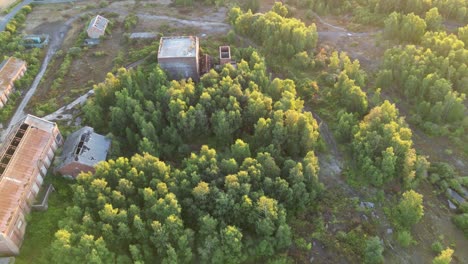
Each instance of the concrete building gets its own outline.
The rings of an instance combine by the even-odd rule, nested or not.
[[[177,37],[161,37],[158,53],[158,62],[162,69],[166,71],[169,77],[169,78],[177,80],[191,78],[195,81],[199,80],[200,73],[199,66],[199,41],[198,37],[190,36],[181,36]]]
[[[43,35],[28,35],[22,38],[22,45],[27,48],[42,48],[48,45],[49,43],[49,35],[45,34],[41,34]]]
[[[96,17],[92,19],[88,27],[87,31],[89,38],[98,38],[104,35],[105,33],[106,28],[108,24],[109,20],[99,15],[96,16]]]
[[[0,256],[10,256],[19,254],[19,250],[24,238],[26,223],[25,217],[30,211],[35,198],[38,193],[48,169],[54,157],[55,151],[62,142],[62,137],[56,124],[28,114],[24,119],[13,127],[0,148]]]
[[[93,128],[86,126],[71,134],[67,139],[64,144],[62,155],[60,158],[60,164],[55,170],[65,176],[71,176],[75,178],[81,172],[95,172],[94,166],[101,161],[105,161],[111,144],[111,140],[99,134],[95,133]]]
[[[4,61],[0,65],[0,108],[3,108],[6,103],[8,99],[9,94],[10,94],[14,87],[14,81],[18,80],[19,78],[23,76],[27,68],[26,66],[26,62],[16,58],[11,57]]]
[[[219,49],[219,53],[220,65],[222,65],[226,64],[231,63],[231,57],[230,46],[220,46]]]

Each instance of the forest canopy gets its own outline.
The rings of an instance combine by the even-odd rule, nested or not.
[[[303,111],[303,101],[296,96],[295,84],[292,80],[268,79],[263,59],[255,52],[248,49],[236,70],[228,64],[219,72],[211,71],[197,84],[190,81],[168,81],[163,71],[157,66],[149,72],[120,70],[117,76],[109,74],[105,82],[95,87],[95,96],[84,108],[87,120],[100,132],[110,132],[116,146],[114,156],[126,155],[98,165],[95,175],[81,173],[74,187],[73,207],[67,209],[67,215],[56,235],[52,253],[56,260],[65,257],[83,262],[96,261],[106,263],[150,263],[156,259],[163,263],[237,263],[247,258],[266,259],[291,245],[291,230],[285,218],[315,203],[323,188],[318,179],[318,161],[314,151],[318,145],[318,126],[310,112]]]

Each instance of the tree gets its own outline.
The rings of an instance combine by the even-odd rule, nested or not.
[[[454,252],[454,250],[450,248],[446,248],[448,249],[443,250],[438,256],[433,259],[432,263],[435,264],[449,264],[452,260],[452,256]]]
[[[367,239],[364,254],[364,263],[373,264],[377,264],[382,263],[384,259],[383,258],[382,254],[384,250],[384,248],[380,239],[378,236],[377,236]]]
[[[402,194],[402,198],[398,204],[395,209],[395,219],[398,225],[404,229],[408,230],[414,225],[419,222],[424,214],[423,199],[422,195],[412,190],[408,190]]]
[[[416,165],[417,157],[412,146],[411,131],[405,124],[403,119],[398,116],[398,111],[395,106],[386,101],[379,106],[374,107],[359,125],[353,137],[352,147],[355,154],[360,171],[365,177],[366,181],[376,186],[380,186],[394,179],[398,179],[403,184],[407,186],[416,179]]]
[[[235,140],[235,144],[231,145],[231,152],[233,156],[236,160],[237,162],[241,163],[243,162],[245,158],[247,158],[251,156],[251,152],[249,146],[250,145],[246,143],[240,139]]]
[[[118,144],[115,150],[116,159],[98,164],[95,174],[85,173],[78,177],[74,190],[74,206],[68,210],[62,227],[70,233],[70,241],[57,237],[60,246],[74,248],[80,241],[73,235],[85,233],[99,239],[118,263],[159,261],[163,263],[189,263],[195,261],[206,263],[236,263],[245,259],[259,262],[290,246],[292,233],[285,216],[314,204],[318,193],[324,188],[318,179],[319,163],[315,154],[319,133],[317,123],[310,112],[303,111],[303,101],[298,97],[295,81],[278,79],[271,81],[263,59],[251,48],[240,50],[238,55],[241,59],[236,70],[228,65],[219,72],[212,70],[201,78],[200,83],[181,81],[168,81],[160,68],[155,67],[148,71],[140,69],[128,71],[122,68],[116,76],[109,74],[106,82],[95,86],[95,96],[85,106],[87,121],[97,126],[102,133],[109,133]],[[291,49],[310,49],[307,32],[294,28],[295,20],[274,35],[290,37],[300,42]],[[287,20],[273,12],[267,20]],[[351,62],[347,67],[354,73],[359,66]],[[244,30],[251,30],[251,24]],[[161,159],[151,155],[160,155]]]
[[[427,29],[431,31],[436,31],[440,30],[442,26],[443,20],[442,16],[439,13],[437,7],[435,7],[426,12],[425,17],[425,21],[427,25]]]
[[[468,25],[466,25],[466,26],[458,28],[458,39],[459,39],[464,42],[466,48],[467,46],[468,48]]]

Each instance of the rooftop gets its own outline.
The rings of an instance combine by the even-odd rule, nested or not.
[[[198,37],[190,36],[180,36],[176,37],[161,37],[160,44],[158,54],[158,58],[184,57],[193,57],[197,56]]]
[[[18,209],[24,196],[31,186],[31,179],[36,176],[41,164],[41,158],[45,149],[50,145],[50,141],[54,139],[53,130],[56,126],[56,124],[39,118],[34,116],[29,115],[18,124],[11,130],[7,139],[3,143],[0,150],[0,191],[1,195],[0,204],[0,232],[2,233],[6,231],[13,216]]]
[[[64,144],[61,159],[62,162],[60,166],[63,166],[70,163],[74,162],[78,162],[86,165],[93,166],[101,161],[106,160],[107,154],[110,147],[111,141],[106,137],[96,133],[94,133],[94,128],[86,126],[68,136]]]
[[[99,15],[96,16],[96,17],[92,19],[90,26],[90,27],[94,27],[102,31],[104,31],[106,28],[109,21],[109,20]]]
[[[5,90],[5,85],[9,84],[12,80],[12,79],[16,77],[20,69],[24,64],[25,66],[25,62],[19,59],[12,57],[11,57],[1,63],[0,66],[0,93],[3,93],[4,88]]]

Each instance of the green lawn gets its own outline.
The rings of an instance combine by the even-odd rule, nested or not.
[[[19,255],[16,259],[16,263],[20,264],[41,263],[48,263],[46,255],[47,255],[47,251],[54,238],[54,235],[58,228],[59,221],[64,218],[66,208],[71,204],[72,196],[72,192],[70,187],[71,181],[51,174],[46,177],[44,187],[46,183],[52,183],[56,190],[49,196],[49,206],[47,211],[41,212],[32,212],[28,217],[28,223],[25,238]]]

